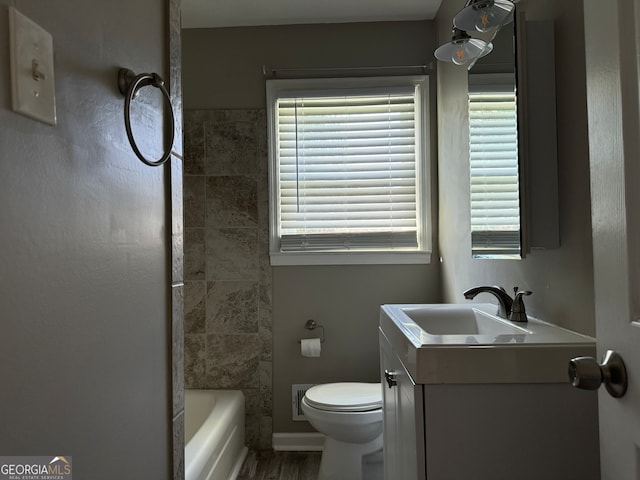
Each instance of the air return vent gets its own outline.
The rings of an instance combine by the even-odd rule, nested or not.
[[[301,402],[307,390],[316,384],[292,384],[292,421],[306,421],[306,417],[305,417],[301,408]]]

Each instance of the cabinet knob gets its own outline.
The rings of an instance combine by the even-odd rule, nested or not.
[[[396,380],[397,375],[396,372],[390,371],[385,369],[384,373],[385,379],[387,383],[389,388],[393,388],[392,387],[397,385],[397,378]]]
[[[575,357],[569,361],[568,374],[571,385],[577,388],[589,390],[597,390],[603,382],[607,390],[610,395],[617,398],[622,396],[626,393],[627,385],[627,375],[624,363],[620,355],[613,351],[609,350],[605,354],[600,364],[592,357]]]

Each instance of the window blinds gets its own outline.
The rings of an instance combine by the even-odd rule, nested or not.
[[[280,233],[282,251],[322,251],[414,249],[418,248],[416,212],[416,115],[415,86],[384,93],[330,96],[321,93],[278,99],[276,106],[277,115]]]
[[[517,108],[514,84],[474,84],[470,80],[469,102],[471,190],[471,226],[473,255],[478,256],[505,255],[519,256],[520,252],[520,217],[518,177]]]

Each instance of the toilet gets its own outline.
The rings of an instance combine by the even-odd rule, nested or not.
[[[382,391],[380,383],[358,383],[348,382],[316,385],[308,390],[302,400],[301,407],[303,412],[312,426],[325,435],[325,440],[318,480],[363,480],[363,457],[381,450],[383,446],[383,435]]]

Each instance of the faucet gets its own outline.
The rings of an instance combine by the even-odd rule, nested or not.
[[[499,300],[497,316],[516,322],[527,322],[528,320],[522,296],[527,296],[532,294],[532,292],[519,290],[519,287],[514,287],[515,300],[507,294],[505,289],[501,286],[480,286],[466,290],[463,294],[466,299],[473,299],[478,293],[491,293]]]
[[[466,299],[472,299],[480,293],[491,293],[499,300],[497,316],[507,319],[510,318],[513,305],[513,301],[502,286],[480,286],[469,289],[462,293]]]
[[[514,291],[515,297],[513,303],[511,314],[509,317],[510,320],[516,322],[527,322],[528,320],[525,309],[524,303],[522,297],[530,295],[533,293],[530,291],[520,291],[518,287],[514,287]]]

